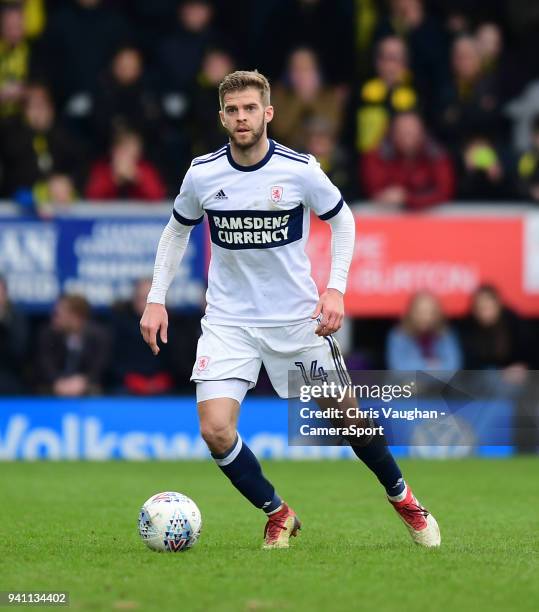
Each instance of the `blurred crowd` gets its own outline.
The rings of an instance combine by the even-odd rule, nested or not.
[[[267,0],[263,2],[210,0],[0,0],[0,198],[13,200],[29,210],[46,211],[49,204],[69,205],[81,200],[144,200],[151,203],[173,196],[192,157],[217,149],[226,139],[218,119],[217,83],[231,70],[257,68],[271,79],[276,113],[270,132],[275,139],[293,148],[314,154],[348,200],[370,200],[380,207],[419,211],[447,201],[539,201],[539,6],[524,0]]]
[[[74,294],[60,296],[50,315],[42,319],[28,318],[10,300],[6,281],[0,277],[0,395],[35,393],[60,396],[75,396],[108,394],[155,395],[193,392],[189,379],[200,330],[200,313],[170,313],[168,343],[161,346],[160,358],[155,358],[140,336],[140,321],[151,284],[151,279],[140,279],[134,286],[130,300],[117,304],[109,311],[95,314],[84,297]],[[351,369],[385,369],[396,372],[418,370],[451,373],[464,369],[499,373],[498,379],[507,392],[522,385],[530,370],[539,370],[539,322],[521,319],[507,307],[495,287],[483,284],[470,297],[469,311],[460,319],[449,323],[436,296],[425,291],[413,295],[400,321],[387,321],[373,334],[370,320],[371,335],[359,331],[360,338],[351,340],[347,352],[347,363]],[[262,380],[256,391],[263,394],[269,391],[268,381]]]
[[[61,397],[74,397],[107,394],[136,395],[142,396],[193,392],[189,380],[199,335],[201,313],[185,314],[170,313],[169,330],[169,342],[162,347],[159,358],[155,358],[141,337],[139,325],[151,284],[151,279],[142,279],[136,283],[130,300],[116,304],[106,313],[96,316],[87,300],[81,295],[67,294],[60,297],[49,315],[42,317],[28,317],[10,301],[7,283],[0,276],[0,395],[51,395]]]

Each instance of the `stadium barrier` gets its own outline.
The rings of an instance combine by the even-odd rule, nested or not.
[[[446,205],[424,214],[381,213],[369,206],[355,205],[357,236],[346,299],[350,316],[400,316],[410,294],[420,289],[432,290],[439,296],[448,315],[460,315],[467,309],[470,292],[481,283],[490,282],[498,287],[508,305],[524,316],[539,316],[539,213],[533,207],[508,205],[489,207]],[[18,216],[16,208],[8,204],[0,206],[0,272],[7,276],[13,300],[28,310],[48,310],[62,291],[82,292],[95,307],[107,307],[116,300],[128,297],[134,279],[151,276],[156,246],[163,227],[170,216],[171,205],[111,204],[80,204],[66,211],[60,211],[52,220],[38,220]],[[202,303],[209,250],[205,224],[194,229],[185,258],[169,294],[169,306],[180,309],[198,306]],[[314,277],[319,287],[324,287],[329,275],[330,255],[329,227],[313,216],[308,247]]]
[[[127,299],[131,296],[134,281],[152,276],[155,254],[160,235],[170,215],[170,207],[167,215],[161,206],[154,212],[146,206],[125,208],[83,205],[75,210],[47,221],[18,217],[0,217],[0,272],[7,278],[11,299],[27,311],[48,311],[61,293],[70,292],[84,294],[95,308],[110,307],[115,301]],[[169,306],[180,309],[200,308],[205,290],[205,274],[206,242],[203,227],[196,227],[192,233],[186,253],[168,295]]]

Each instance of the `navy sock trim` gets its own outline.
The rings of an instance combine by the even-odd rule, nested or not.
[[[226,465],[234,460],[234,459],[241,450],[242,440],[237,432],[233,445],[222,454],[211,453],[212,458],[215,460],[218,465]],[[226,463],[222,462],[227,459],[230,460]]]
[[[265,478],[258,460],[246,444],[242,440],[238,433],[235,442],[224,454],[211,454],[216,463],[237,490],[255,506],[269,513],[275,510],[282,504],[282,500],[275,490],[272,484]]]
[[[376,436],[364,447],[352,446],[353,451],[356,455],[376,476],[385,489],[387,494],[393,497],[398,495],[404,491],[405,485],[400,469],[393,456],[387,444],[385,437]]]
[[[282,505],[283,501],[280,496],[276,493],[275,492],[272,500],[270,504],[263,506],[263,511],[268,514],[273,512]]]

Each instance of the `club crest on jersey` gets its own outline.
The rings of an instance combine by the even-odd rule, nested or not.
[[[202,356],[198,358],[196,366],[196,370],[199,371],[203,371],[207,369],[209,364],[210,358],[207,356]]]
[[[271,200],[275,203],[279,202],[282,200],[283,192],[283,187],[281,186],[272,186],[270,192],[270,196]]]

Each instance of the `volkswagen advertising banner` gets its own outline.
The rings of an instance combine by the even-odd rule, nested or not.
[[[0,460],[100,460],[117,459],[141,461],[156,460],[202,459],[210,456],[199,434],[195,398],[153,398],[149,399],[119,398],[59,399],[50,398],[5,399],[1,401],[0,420]],[[497,456],[511,454],[512,441],[507,423],[512,413],[511,402],[499,402],[478,419],[474,405],[453,406],[459,417],[458,425],[440,430],[429,428],[421,418],[411,425],[408,420],[400,424],[396,420],[392,425],[394,439],[399,443],[392,447],[396,455],[446,458],[473,455]],[[295,415],[301,420],[301,414],[295,411],[294,403],[272,398],[251,398],[244,401],[238,430],[257,456],[267,459],[291,459],[350,458],[355,457],[349,446],[322,446],[296,443],[291,439],[294,426],[289,420]],[[495,446],[489,441],[496,438]],[[400,410],[397,402],[394,410]],[[499,432],[505,432],[502,440]]]

